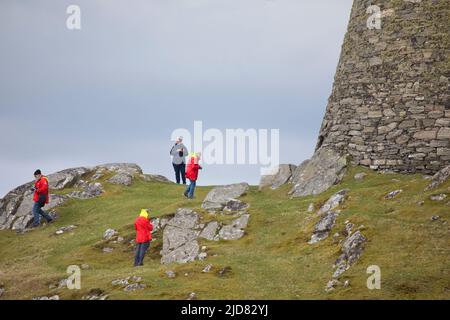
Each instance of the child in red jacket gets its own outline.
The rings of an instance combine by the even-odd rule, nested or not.
[[[186,177],[190,180],[190,184],[186,189],[184,193],[184,196],[190,199],[193,199],[196,185],[196,183],[198,176],[198,172],[203,168],[199,165],[199,161],[201,157],[201,153],[193,153],[190,157],[187,166],[186,173]]]
[[[152,234],[153,226],[149,218],[149,215],[147,209],[142,209],[139,217],[135,220],[136,238],[136,245],[137,243],[136,251],[134,267],[140,266],[143,266],[144,257],[150,245],[152,238]]]

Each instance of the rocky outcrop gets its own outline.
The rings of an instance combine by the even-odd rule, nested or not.
[[[337,278],[354,264],[358,261],[365,247],[365,244],[367,240],[366,238],[359,230],[354,233],[349,235],[344,242],[341,249],[342,253],[336,261],[334,265],[335,271],[332,278]]]
[[[343,189],[338,192],[329,198],[323,206],[319,209],[318,214],[320,215],[336,208],[344,201],[346,196],[349,191],[349,189]]]
[[[199,215],[191,209],[178,209],[174,217],[170,220],[168,222],[164,229],[163,236],[163,248],[161,252],[162,257],[161,262],[163,264],[167,264],[175,262],[182,263],[186,263],[194,260],[198,257],[199,251],[199,245],[197,239],[201,232],[201,227],[199,224]]]
[[[202,208],[209,211],[222,211],[229,201],[233,200],[242,196],[248,191],[249,187],[248,183],[237,183],[239,184],[234,184],[216,187],[211,190],[208,194],[204,200],[202,204]]]
[[[111,183],[118,183],[122,185],[130,185],[134,177],[145,177],[154,181],[160,181],[164,180],[161,176],[143,175],[141,168],[135,164],[119,163],[113,163],[90,167],[81,167],[64,170],[48,175],[50,191],[55,190],[62,191],[68,188],[72,188],[79,189],[63,195],[50,194],[50,203],[45,206],[44,210],[48,211],[62,204],[69,199],[88,199],[99,196],[104,192],[102,184],[96,181],[106,175],[116,174],[110,180]],[[32,188],[35,182],[29,182],[18,187],[8,193],[4,198],[0,200],[0,230],[6,229],[21,230],[27,228],[31,223],[33,219],[32,215],[33,197]]]
[[[346,196],[349,191],[348,189],[343,189],[331,196],[325,203],[318,211],[317,213],[320,217],[320,220],[316,224],[313,231],[309,244],[314,244],[327,238],[335,224],[340,211],[336,210],[344,201]]]
[[[292,178],[292,182],[294,186],[289,194],[293,197],[299,197],[320,194],[341,181],[346,172],[347,164],[347,157],[330,149],[320,149],[315,153],[311,159],[303,162],[294,172]]]
[[[269,187],[272,189],[276,189],[287,183],[291,180],[293,174],[296,168],[296,166],[292,164],[281,164],[274,170],[275,172],[262,176],[260,181],[259,188],[260,190],[264,188]]]
[[[249,221],[250,216],[248,213],[236,212],[237,218],[228,223],[213,221],[208,222],[207,224],[201,223],[201,216],[196,212],[191,209],[180,208],[171,219],[163,218],[158,221],[158,228],[163,230],[163,247],[161,253],[161,264],[180,263],[187,263],[196,260],[202,260],[207,257],[207,253],[200,251],[199,240],[203,239],[211,241],[228,240],[237,240],[243,237]],[[166,222],[162,227],[160,222],[164,219]]]
[[[426,191],[437,188],[439,186],[448,180],[450,176],[450,165],[449,165],[437,172],[432,178],[430,184],[425,188],[425,192]]]
[[[331,211],[324,213],[318,223],[315,225],[313,233],[309,242],[307,243],[311,244],[314,244],[325,239],[329,236],[329,233],[334,226],[336,222],[336,219],[338,215],[338,213],[334,211]]]
[[[120,172],[108,180],[109,183],[126,186],[130,186],[132,183],[133,179],[133,175],[130,174],[126,172]]]

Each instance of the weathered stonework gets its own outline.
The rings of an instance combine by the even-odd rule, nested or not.
[[[406,172],[418,172],[433,173],[450,164],[450,63],[449,59],[450,45],[450,2],[446,0],[382,0],[378,1],[362,0],[355,0],[335,77],[334,84],[320,131],[317,148],[330,148],[343,154],[350,154],[355,163],[375,168]],[[367,8],[372,5],[378,5],[381,9],[381,29],[368,29],[367,24],[368,15]]]

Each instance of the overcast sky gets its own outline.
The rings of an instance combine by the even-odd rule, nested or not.
[[[136,162],[147,172],[173,176],[169,151],[171,146],[170,135],[177,128],[193,129],[194,120],[201,120],[205,129],[280,129],[281,162],[298,164],[312,154],[331,87],[351,9],[352,0],[99,0],[1,0],[0,5],[0,197],[17,185],[31,180],[33,171],[38,168],[48,173],[74,166],[88,166],[111,162]],[[215,166],[206,167],[199,180],[199,184],[218,184],[247,181],[255,185],[259,179],[259,166]],[[81,7],[81,30],[66,29],[67,7],[73,3]]]

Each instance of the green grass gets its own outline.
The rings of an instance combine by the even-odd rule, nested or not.
[[[82,201],[71,200],[58,209],[60,216],[56,223],[19,236],[11,231],[0,231],[0,283],[8,290],[1,299],[27,299],[41,295],[58,294],[63,299],[79,299],[93,288],[105,290],[111,299],[185,299],[192,292],[196,292],[199,299],[450,299],[450,244],[449,225],[443,222],[450,219],[450,206],[445,202],[434,202],[427,199],[434,193],[449,193],[450,181],[433,191],[422,192],[428,181],[419,175],[381,174],[357,167],[352,169],[341,184],[318,196],[290,199],[287,195],[289,185],[275,191],[269,190],[258,191],[256,186],[242,199],[250,204],[251,219],[244,238],[237,241],[201,242],[208,247],[208,259],[187,264],[164,266],[160,264],[161,234],[157,234],[148,254],[144,268],[132,268],[133,252],[127,244],[107,245],[115,248],[113,253],[102,253],[102,235],[107,228],[116,228],[127,241],[134,237],[133,222],[141,208],[152,208],[152,217],[173,214],[178,207],[193,208],[204,216],[204,222],[212,218],[200,209],[201,202],[211,187],[197,187],[196,200],[188,201],[182,195],[183,187],[172,184],[136,180],[130,188],[104,184],[107,192],[99,198]],[[318,219],[315,213],[307,213],[307,207],[312,201],[317,209],[330,195],[343,188],[349,188],[350,192],[331,235],[344,228],[344,221],[349,220],[357,226],[364,225],[362,233],[368,237],[367,247],[358,263],[345,273],[342,278],[350,280],[350,286],[327,293],[323,289],[333,273],[332,265],[339,254],[339,246],[333,243],[331,237],[315,245],[306,244]],[[48,285],[65,277],[67,265],[89,263],[90,269],[82,271],[82,290],[49,290]],[[133,275],[142,276],[147,286],[145,290],[127,293],[111,285],[112,280]],[[382,273],[381,290],[368,290],[366,268],[371,265],[379,265]],[[72,224],[79,226],[71,233],[54,236],[55,229]],[[399,188],[405,190],[393,200],[384,200],[384,194]],[[366,171],[368,175],[363,181],[354,181],[353,174]],[[224,267],[231,267],[231,272],[220,278],[217,271]],[[174,280],[165,276],[166,270],[173,270],[178,274]],[[207,263],[213,265],[212,271],[206,274],[201,271]],[[429,219],[438,214],[442,219],[434,222]],[[416,205],[423,200],[425,205]]]

